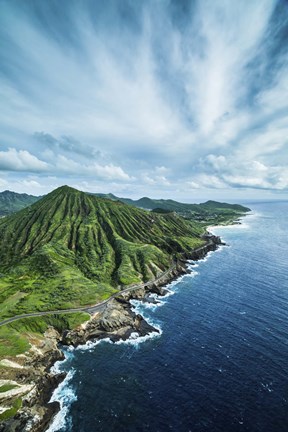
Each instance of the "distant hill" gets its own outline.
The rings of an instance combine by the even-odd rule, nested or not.
[[[118,197],[112,194],[92,194],[101,197],[105,196],[106,198],[114,200],[118,200],[126,204],[132,205],[132,206],[149,210],[153,210],[159,208],[166,210],[173,211],[178,211],[186,209],[193,210],[198,208],[198,204],[184,204],[176,201],[170,200],[159,199],[159,200],[148,198],[150,197],[144,197],[137,200],[133,200],[128,198]]]
[[[162,210],[173,212],[174,211],[182,216],[190,219],[207,220],[211,218],[219,217],[221,223],[221,219],[230,217],[233,218],[239,214],[248,212],[251,209],[238,204],[232,204],[217,202],[212,200],[199,204],[195,204],[181,203],[170,199],[166,200],[162,199],[153,199],[146,197],[136,200],[118,197],[112,194],[94,194],[97,196],[104,196],[115,201],[117,200],[135,207],[159,212]]]
[[[169,267],[171,263],[171,255],[178,252],[188,252],[204,243],[201,235],[204,229],[200,224],[185,220],[174,213],[164,214],[153,213],[127,205],[118,201],[90,195],[65,186],[55,190],[27,208],[0,220],[0,304],[5,305],[1,315],[9,316],[37,310],[49,310],[65,308],[94,303],[108,297],[122,286],[148,280]]]
[[[237,204],[231,204],[219,202],[211,200],[210,200],[206,202],[199,205],[204,208],[215,209],[229,209],[241,212],[249,212],[250,210],[250,208]]]
[[[16,212],[38,201],[41,197],[25,194],[21,194],[7,190],[0,193],[0,216],[5,216],[12,213]]]

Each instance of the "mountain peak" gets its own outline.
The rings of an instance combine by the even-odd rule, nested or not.
[[[84,194],[84,192],[82,192],[74,188],[67,185],[63,185],[55,189],[45,196],[50,198],[53,197],[60,196],[75,195]]]
[[[74,188],[67,185],[63,185],[59,187],[52,191],[52,193],[55,192],[80,192],[80,191]]]
[[[6,190],[2,192],[2,194],[7,196],[8,195],[12,195],[10,196],[15,195],[19,195],[17,193],[9,190]]]

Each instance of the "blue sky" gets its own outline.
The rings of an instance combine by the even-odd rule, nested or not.
[[[0,0],[0,190],[8,189],[35,194],[43,194],[63,184],[94,192],[112,192],[121,196],[139,197],[144,195],[193,201],[209,198],[238,200],[258,198],[288,198],[288,2],[283,0],[114,0]]]

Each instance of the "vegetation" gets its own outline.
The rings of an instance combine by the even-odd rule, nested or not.
[[[15,388],[17,388],[20,386],[13,384],[5,384],[1,386],[0,387],[0,393],[3,393],[11,390]]]
[[[183,204],[170,200],[151,200],[145,197],[137,202],[128,199],[128,205],[119,200],[113,195],[98,197],[64,186],[57,189],[23,210],[4,218],[0,219],[0,321],[9,317],[39,311],[49,311],[73,308],[97,303],[128,285],[150,280],[169,268],[173,256],[191,251],[204,243],[202,236],[208,223],[225,223],[234,219],[248,209],[209,201],[201,205]],[[50,325],[61,331],[75,327],[89,318],[87,313],[62,313],[21,319],[0,327],[0,358],[21,354],[29,349],[31,338],[42,336]],[[142,205],[155,211],[142,210]]]
[[[37,317],[30,317],[21,319],[11,323],[7,325],[10,330],[15,330],[24,334],[32,333],[35,334],[43,334],[51,325],[60,332],[66,329],[72,329],[78,326],[89,319],[89,313],[81,312],[73,313],[54,314]]]
[[[182,203],[172,200],[159,199],[159,200],[144,197],[138,200],[134,200],[126,198],[120,198],[112,194],[95,194],[98,196],[109,198],[110,200],[119,201],[135,207],[151,210],[156,213],[175,212],[184,218],[200,222],[204,224],[210,223],[212,220],[214,224],[221,223],[229,223],[246,212],[251,210],[250,209],[241,205],[216,202],[211,200],[200,204],[192,204]]]
[[[15,214],[0,220],[0,319],[35,311],[64,309],[96,303],[108,297],[123,286],[151,279],[170,266],[172,254],[186,252],[204,243],[200,236],[204,231],[200,224],[185,220],[174,213],[164,214],[152,213],[103,198],[88,195],[68,187],[60,187],[31,206]]]
[[[11,408],[7,410],[0,414],[0,421],[3,421],[15,416],[15,415],[22,405],[22,399],[20,398],[18,398],[14,400]]]
[[[5,191],[0,193],[0,216],[5,216],[12,213],[16,212],[32,204],[41,198],[42,197],[38,197],[26,194],[21,194],[13,192],[7,190]]]
[[[10,325],[5,325],[0,327],[0,359],[4,357],[12,357],[23,353],[29,349],[30,345],[27,338],[19,333],[17,330],[11,329]]]
[[[30,342],[31,338],[43,335],[50,325],[57,329],[60,333],[65,330],[72,329],[78,326],[89,319],[89,313],[78,312],[76,313],[53,314],[45,316],[31,317],[24,318],[5,325],[0,327],[0,359],[6,357],[12,357],[19,354],[22,354],[30,348]]]

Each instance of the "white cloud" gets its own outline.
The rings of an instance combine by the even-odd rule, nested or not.
[[[241,188],[269,189],[276,190],[287,189],[288,183],[288,168],[284,165],[265,165],[264,163],[257,160],[251,160],[247,159],[242,154],[242,158],[238,158],[234,156],[225,157],[221,155],[218,156],[211,154],[201,161],[200,168],[209,172],[213,171],[213,174],[200,174],[196,179],[198,186],[208,187],[209,181],[212,181],[213,187],[220,188],[234,187]]]
[[[49,165],[45,162],[40,160],[36,157],[25,150],[20,150],[18,151],[14,148],[10,148],[6,151],[0,151],[0,170],[15,171],[25,171],[36,172],[47,171]]]
[[[194,176],[192,180],[188,180],[186,184],[193,189],[220,189],[227,188],[227,184],[220,179],[217,175],[204,174],[201,174]]]
[[[132,180],[132,178],[126,173],[124,171],[121,167],[111,164],[103,166],[97,164],[93,164],[92,166],[88,168],[91,172],[92,174],[95,173],[95,175],[101,178],[107,179],[110,180],[119,180],[123,181]]]
[[[77,162],[62,155],[60,155],[57,158],[56,167],[55,168],[57,172],[65,173],[71,175],[75,175],[76,172],[79,177],[91,176],[95,176],[95,178],[110,180],[117,180],[122,181],[133,180],[120,166],[116,166],[112,164],[105,165],[101,165],[97,163],[85,164],[81,164]]]
[[[156,166],[155,169],[155,173],[160,174],[158,175],[163,175],[169,173],[169,169],[167,167],[163,166]]]
[[[167,174],[169,174],[169,170],[165,167],[164,166],[160,166],[150,170],[148,171],[144,171],[139,173],[139,177],[138,177],[145,185],[149,185],[155,187],[159,187],[160,189],[164,186],[168,187],[172,185],[171,184],[170,180],[167,178]]]
[[[104,2],[100,14],[91,12],[86,6],[86,2],[74,3],[62,9],[57,21],[47,8],[44,22],[39,22],[41,2],[33,2],[23,9],[13,2],[0,5],[0,27],[7,42],[0,49],[0,59],[8,72],[0,78],[2,108],[0,112],[0,135],[12,149],[0,152],[0,165],[7,171],[46,172],[66,184],[68,179],[81,186],[84,177],[110,182],[111,187],[133,193],[138,181],[140,190],[148,186],[156,193],[170,192],[173,185],[187,184],[191,188],[267,188],[278,190],[287,188],[285,165],[288,165],[287,141],[288,131],[288,106],[287,102],[288,78],[288,65],[285,39],[281,40],[281,28],[287,26],[287,11],[275,0],[232,2],[228,0],[203,0],[193,3],[192,12],[183,19],[180,3],[146,1],[140,5],[123,0],[133,13],[124,17],[117,6],[111,11]]]

